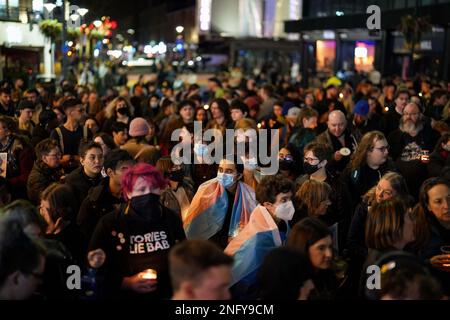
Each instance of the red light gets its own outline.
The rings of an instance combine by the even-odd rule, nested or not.
[[[115,30],[117,27],[118,26],[116,21],[114,20],[112,20],[110,26],[111,24],[111,29]]]

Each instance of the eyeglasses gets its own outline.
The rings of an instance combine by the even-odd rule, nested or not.
[[[371,149],[376,149],[381,151],[383,154],[385,151],[389,151],[390,146],[388,145],[386,146],[378,147],[374,147]]]

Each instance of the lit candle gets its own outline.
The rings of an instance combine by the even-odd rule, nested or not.
[[[157,274],[156,270],[152,269],[147,269],[141,272],[141,278],[143,279],[156,280],[157,278]]]

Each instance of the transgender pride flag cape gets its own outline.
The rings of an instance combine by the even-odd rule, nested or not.
[[[225,249],[225,253],[234,257],[234,264],[232,270],[232,279],[231,286],[246,278],[253,278],[267,253],[274,248],[282,245],[282,242],[279,230],[274,220],[265,207],[258,205],[250,216],[250,220],[244,229],[239,233],[237,237],[233,239]]]
[[[187,238],[192,238],[209,239],[222,229],[229,204],[228,197],[224,188],[218,181],[216,177],[202,184],[196,193],[186,213],[183,217],[183,225]],[[256,206],[255,192],[252,188],[242,182],[238,182],[233,206],[229,230],[229,237],[233,238],[238,235],[239,231],[243,229],[250,219],[250,215]]]

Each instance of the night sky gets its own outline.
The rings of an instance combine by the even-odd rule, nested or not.
[[[89,21],[97,19],[104,15],[111,16],[112,19],[121,21],[120,20],[129,16],[133,15],[133,6],[138,0],[94,0],[96,1],[88,0],[74,0],[70,3],[89,9],[89,12],[85,18]]]

